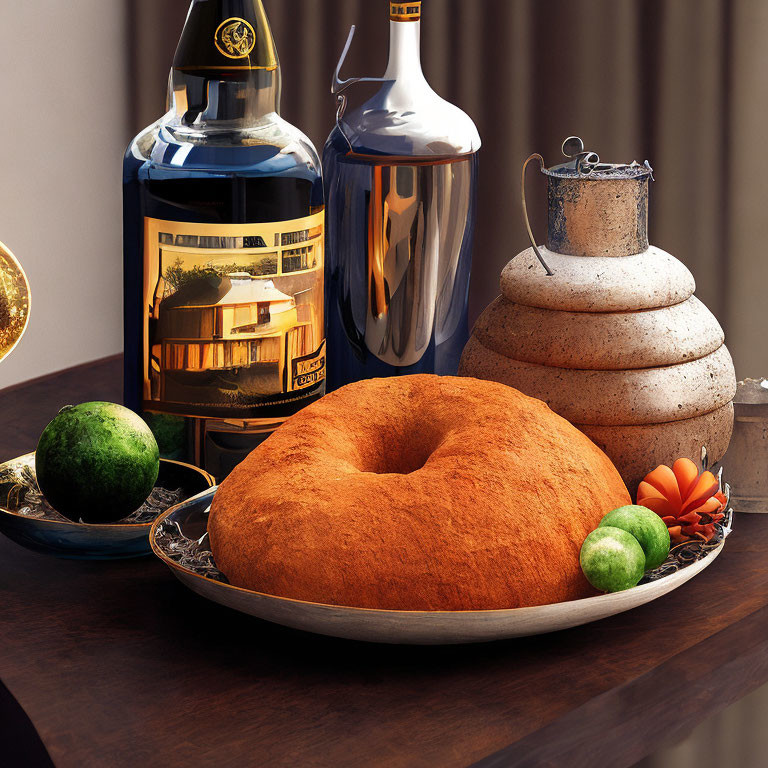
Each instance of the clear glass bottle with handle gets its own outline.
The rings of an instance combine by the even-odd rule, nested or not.
[[[420,59],[421,2],[390,2],[390,55],[384,77],[341,80],[339,74],[354,34],[353,28],[334,77],[333,90],[339,101],[336,125],[326,144],[323,157],[327,211],[326,311],[328,322],[329,390],[362,378],[419,373],[455,374],[467,334],[467,303],[474,227],[479,135],[473,122],[462,110],[439,97],[425,80]],[[382,86],[372,98],[355,109],[347,109],[347,88],[361,82],[379,82]]]
[[[278,56],[261,0],[193,0],[169,76],[169,112],[131,141],[124,163],[125,317],[125,403],[143,414],[155,431],[164,454],[194,461],[221,478],[284,419],[325,392],[324,247],[324,207],[319,157],[309,139],[279,116],[281,80]]]

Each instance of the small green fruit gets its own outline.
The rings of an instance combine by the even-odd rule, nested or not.
[[[142,416],[156,439],[161,457],[169,459],[183,459],[184,451],[187,434],[187,422],[183,417],[167,414],[146,412]]]
[[[105,523],[117,521],[139,508],[153,489],[159,470],[159,455],[157,443],[150,429],[138,415],[121,405],[103,402],[90,402],[62,409],[43,431],[36,450],[36,474],[40,490],[51,505],[64,516],[75,521],[81,519],[87,523]]]
[[[580,563],[587,580],[597,589],[604,592],[615,592],[624,590],[635,586],[643,576],[645,569],[645,554],[637,539],[629,533],[619,528],[602,526],[591,532],[586,538],[582,546],[580,556]]]
[[[659,515],[646,507],[635,505],[628,505],[615,509],[604,516],[599,525],[600,527],[609,526],[622,529],[633,535],[639,542],[645,554],[646,561],[645,566],[646,571],[655,569],[665,561],[669,553],[670,545],[670,536],[666,525]]]

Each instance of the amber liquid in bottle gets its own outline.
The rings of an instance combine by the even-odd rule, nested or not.
[[[155,432],[163,455],[200,464],[220,478],[289,416],[325,392],[324,244],[323,196],[319,160],[309,139],[279,117],[280,68],[261,0],[196,0],[192,4],[171,71],[168,114],[133,139],[124,161],[125,317],[125,403],[142,414]]]

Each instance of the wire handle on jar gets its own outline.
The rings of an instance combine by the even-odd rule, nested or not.
[[[529,220],[526,199],[526,172],[528,164],[534,160],[538,160],[542,171],[544,168],[544,161],[542,155],[535,153],[529,156],[522,165],[521,189],[521,193],[523,220],[533,249],[540,263],[545,270],[548,276],[553,276],[554,274],[545,261],[536,243]]]

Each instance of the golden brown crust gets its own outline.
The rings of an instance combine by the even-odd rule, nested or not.
[[[421,375],[358,382],[326,396],[291,418],[231,473],[215,494],[208,527],[215,560],[232,584],[272,595],[340,605],[400,610],[475,610],[538,605],[594,595],[580,570],[579,551],[584,539],[606,512],[632,501],[612,462],[584,435],[541,402],[502,384],[472,379]]]

